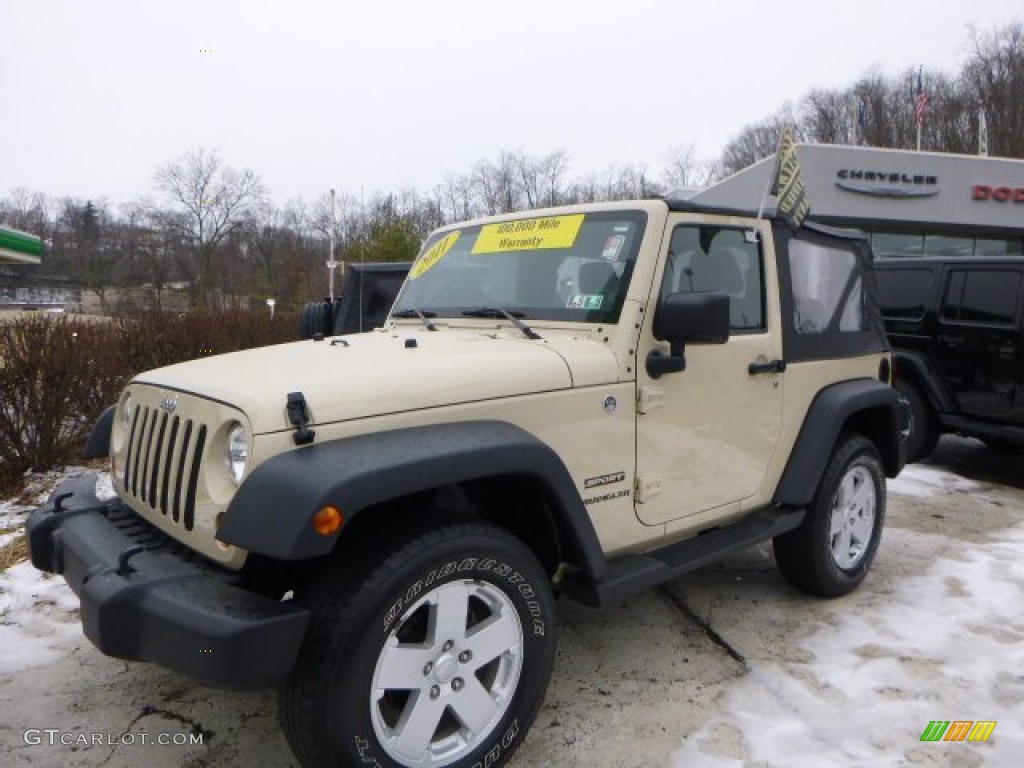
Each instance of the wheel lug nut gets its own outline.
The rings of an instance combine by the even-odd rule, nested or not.
[[[469,662],[472,658],[472,654],[470,650],[465,650],[460,653],[458,658],[460,662],[464,664]]]
[[[430,697],[433,699],[437,699],[440,695],[440,689],[438,685],[432,685],[430,691]]]
[[[463,680],[457,677],[453,679],[451,684],[453,691],[458,692],[463,688],[464,684]]]
[[[442,651],[445,652],[450,651],[454,645],[454,643],[452,640],[448,640],[443,644]]]
[[[432,672],[433,666],[432,662],[429,662],[424,666],[423,673],[424,676],[428,676]]]

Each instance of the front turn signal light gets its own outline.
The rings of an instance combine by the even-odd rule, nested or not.
[[[330,536],[337,532],[342,526],[344,521],[342,513],[338,507],[331,505],[327,505],[318,510],[313,517],[313,525],[317,533],[323,536]]]

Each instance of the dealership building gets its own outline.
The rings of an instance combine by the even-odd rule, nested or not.
[[[937,255],[972,257],[1024,256],[1024,160],[823,144],[798,144],[796,149],[813,221],[861,229],[870,236],[877,257]],[[692,201],[717,207],[757,210],[774,173],[774,155],[690,196]]]

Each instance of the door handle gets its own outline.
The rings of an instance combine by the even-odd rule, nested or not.
[[[769,373],[781,373],[785,371],[787,366],[786,362],[782,358],[765,363],[751,363],[748,367],[748,372],[751,376]]]

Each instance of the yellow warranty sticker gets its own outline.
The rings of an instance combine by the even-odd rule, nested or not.
[[[483,226],[472,251],[473,254],[482,254],[541,249],[566,249],[572,247],[583,223],[584,214],[571,215],[521,220]]]
[[[435,243],[419,258],[410,271],[409,275],[410,279],[416,279],[433,267],[450,251],[457,241],[460,235],[460,231],[454,231]]]

